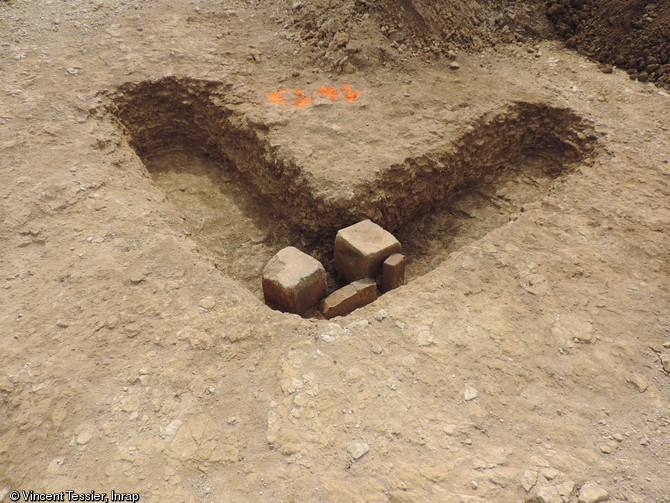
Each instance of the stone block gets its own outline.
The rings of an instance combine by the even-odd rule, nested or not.
[[[350,284],[335,291],[323,300],[321,308],[324,315],[327,319],[348,314],[358,307],[358,294],[354,286]]]
[[[281,311],[299,314],[303,314],[327,295],[326,272],[321,263],[317,260],[294,247],[288,247],[281,250],[268,262],[263,271],[262,287],[266,304]]]
[[[385,260],[382,265],[382,291],[387,292],[404,284],[405,276],[406,259],[404,255],[398,253],[394,253]]]
[[[401,244],[393,235],[368,219],[338,231],[335,241],[334,254],[334,262],[337,270],[343,278],[350,282],[363,278],[375,278],[379,272],[382,262],[391,255],[401,251]]]
[[[357,280],[351,283],[356,290],[359,298],[360,306],[361,307],[370,303],[374,301],[378,298],[377,285],[375,281],[368,278]]]
[[[327,319],[348,314],[358,308],[368,304],[377,299],[377,286],[374,280],[366,278],[366,279],[357,280],[346,286],[337,290],[323,300],[322,307],[322,312]]]

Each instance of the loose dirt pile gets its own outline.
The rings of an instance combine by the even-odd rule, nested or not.
[[[294,1],[278,12],[275,19],[286,28],[290,27],[297,30],[308,61],[346,74],[380,65],[394,64],[399,65],[411,59],[433,61],[442,56],[454,58],[454,51],[461,50],[479,51],[497,44],[535,40],[549,36],[550,26],[538,0],[532,0],[521,3],[514,1],[497,2],[488,0],[469,2],[439,2],[428,0],[350,0],[334,2],[330,0],[317,0],[313,2]]]
[[[552,0],[547,10],[548,17],[554,22],[558,34],[566,41],[566,45],[604,64],[614,65],[627,71],[631,78],[642,82],[651,81],[670,89],[670,3],[662,1],[628,0]]]
[[[523,2],[512,1],[438,2],[431,0],[349,0],[342,2],[318,0],[313,2],[296,1],[276,10],[275,20],[284,27],[296,29],[307,62],[343,73],[350,73],[379,65],[400,64],[411,58],[432,61],[442,56],[453,58],[457,50],[478,51],[504,43],[532,44],[556,34],[566,41],[566,45],[604,64],[603,71],[612,71],[605,65],[614,65],[627,71],[631,79],[654,82],[665,87],[670,86],[670,4],[637,0],[530,0]]]

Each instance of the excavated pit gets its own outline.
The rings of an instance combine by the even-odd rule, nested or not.
[[[251,123],[235,111],[234,101],[223,83],[171,77],[154,81],[128,84],[109,94],[108,109],[127,134],[129,141],[153,179],[182,214],[186,226],[193,238],[209,251],[218,268],[262,299],[261,278],[262,268],[277,251],[286,246],[293,245],[322,261],[329,275],[329,292],[343,285],[332,264],[332,248],[336,231],[367,217],[397,235],[408,258],[407,281],[430,272],[452,252],[510,221],[529,203],[542,199],[555,182],[596,151],[597,137],[590,123],[569,110],[541,104],[514,102],[487,114],[468,126],[465,134],[450,146],[389,167],[371,181],[351,187],[354,197],[343,198],[317,190],[309,174],[269,144],[265,126]]]

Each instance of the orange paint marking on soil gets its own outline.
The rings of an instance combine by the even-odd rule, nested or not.
[[[311,96],[307,96],[303,97],[303,90],[296,90],[295,93],[297,97],[297,100],[295,104],[296,107],[300,107],[306,105],[311,100]]]
[[[295,107],[302,107],[308,104],[311,100],[311,96],[305,94],[304,90],[300,89],[293,91],[296,96]],[[338,99],[341,95],[339,91],[335,88],[330,86],[321,86],[318,92],[322,95],[327,96],[329,100],[333,100]],[[287,104],[285,98],[281,94],[289,92],[287,89],[280,89],[267,95],[270,100],[274,103],[282,105]],[[344,96],[346,101],[351,102],[357,99],[361,92],[360,90],[353,91],[349,84],[343,84]]]
[[[332,87],[324,86],[319,89],[320,94],[328,96],[330,100],[338,99],[339,93],[336,89]]]
[[[342,86],[345,92],[346,100],[347,101],[352,101],[356,100],[361,91],[360,90],[354,91],[352,91],[350,86],[347,84],[343,84]]]
[[[273,103],[282,104],[286,103],[285,102],[285,101],[281,94],[287,92],[287,90],[283,89],[268,94],[268,96]]]

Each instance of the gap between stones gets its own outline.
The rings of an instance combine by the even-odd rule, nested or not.
[[[166,76],[160,80],[128,83],[107,94],[107,110],[127,135],[129,143],[145,165],[154,182],[164,190],[169,200],[178,208],[192,237],[211,252],[217,267],[228,276],[240,282],[262,300],[261,275],[264,266],[276,252],[287,246],[295,246],[320,261],[327,270],[329,293],[346,284],[335,272],[332,255],[336,231],[367,218],[392,232],[401,241],[407,260],[407,281],[430,272],[452,252],[508,222],[528,204],[544,197],[556,179],[566,174],[596,151],[597,137],[591,124],[570,110],[537,103],[514,102],[478,118],[447,151],[436,151],[389,167],[370,182],[354,187],[354,198],[319,193],[304,170],[291,159],[281,158],[267,140],[267,127],[249,122],[234,109],[235,101],[225,83]],[[312,310],[307,316],[320,316]]]

